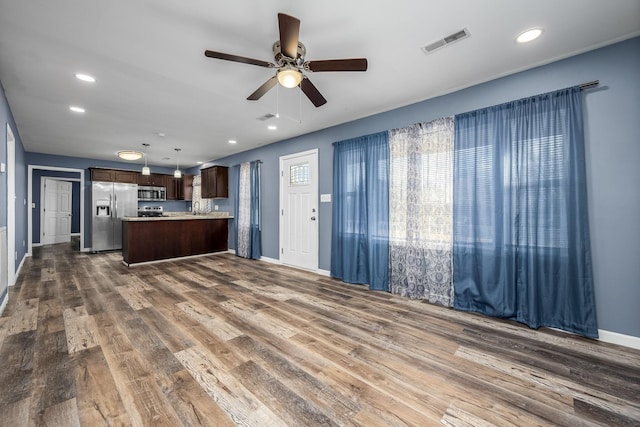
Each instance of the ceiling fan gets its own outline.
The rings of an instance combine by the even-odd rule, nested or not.
[[[280,39],[273,44],[274,63],[246,57],[208,50],[205,51],[205,56],[212,58],[237,62],[269,68],[276,68],[276,74],[268,80],[249,96],[247,100],[258,100],[278,83],[287,88],[299,86],[302,91],[317,108],[328,102],[302,71],[321,72],[350,71],[366,71],[368,64],[366,58],[341,59],[311,61],[305,61],[306,47],[298,40],[299,34],[300,20],[294,17],[279,12],[278,19]]]

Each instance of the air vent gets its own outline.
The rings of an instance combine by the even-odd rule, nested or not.
[[[276,117],[276,115],[271,113],[268,113],[262,116],[258,117],[257,116],[257,120],[261,121],[265,121],[270,119]]]
[[[439,49],[446,46],[463,39],[468,38],[470,34],[467,29],[464,29],[459,31],[427,45],[420,49],[426,54],[430,54]]]

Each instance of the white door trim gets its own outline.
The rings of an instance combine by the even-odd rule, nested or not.
[[[80,180],[80,248],[81,252],[87,252],[91,249],[85,246],[85,232],[84,228],[85,220],[85,169],[79,169],[49,166],[35,165],[28,165],[28,181],[27,185],[28,203],[27,215],[28,219],[28,250],[27,255],[31,257],[33,248],[32,239],[32,235],[33,231],[32,227],[33,215],[31,206],[33,202],[32,186],[33,184],[33,173],[34,169],[43,170],[69,172],[79,173],[81,178],[64,178],[64,180]]]
[[[318,148],[307,150],[307,151],[295,153],[279,157],[279,208],[280,214],[278,215],[279,219],[279,245],[278,247],[281,252],[278,255],[278,259],[282,262],[282,251],[284,240],[285,226],[282,213],[284,208],[284,181],[283,177],[284,169],[284,162],[288,160],[303,156],[314,155],[315,162],[312,166],[316,173],[316,194],[319,194],[319,182],[318,159]],[[320,220],[319,215],[319,209],[316,208],[316,225],[316,251],[315,267],[313,270],[317,271],[319,263],[319,224]],[[316,200],[316,206],[318,206],[318,200]]]
[[[15,136],[8,122],[6,125],[7,149],[7,253],[8,285],[13,286],[16,280],[15,276],[17,256],[15,244],[16,233],[15,220],[16,197],[15,190]]]

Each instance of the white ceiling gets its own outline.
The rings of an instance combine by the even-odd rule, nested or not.
[[[125,149],[143,149],[142,143],[149,143],[148,157],[150,164],[168,166],[175,164],[175,148],[181,148],[180,163],[187,167],[242,151],[406,105],[632,37],[640,34],[640,0],[538,0],[534,1],[492,0],[391,1],[205,0],[0,0],[0,77],[26,151],[117,161],[115,152]],[[271,46],[278,39],[277,12],[290,14],[301,20],[300,41],[306,45],[308,60],[367,57],[370,65],[366,73],[307,73],[311,80],[329,102],[317,109],[296,89],[275,88],[258,101],[246,101],[247,96],[274,74],[272,69],[206,58],[205,48],[272,62]],[[466,27],[472,36],[426,56],[420,48]],[[542,38],[524,46],[513,41],[523,29],[544,27]],[[98,78],[95,84],[82,83],[73,77],[76,72],[86,72]],[[277,111],[282,117],[264,122],[256,118]],[[82,116],[67,110],[71,104],[86,108]],[[278,130],[267,131],[267,124],[277,124]],[[239,141],[234,146],[228,143],[229,138]]]

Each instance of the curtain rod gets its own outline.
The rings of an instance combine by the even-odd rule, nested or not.
[[[261,164],[264,162],[261,160],[254,160],[257,162]],[[233,167],[239,166],[242,164],[240,163],[241,164],[237,164],[230,166]],[[249,163],[251,162],[246,162]]]
[[[579,85],[580,89],[580,90],[584,90],[589,89],[595,87],[599,85],[599,80],[595,80],[590,82],[584,83]]]

